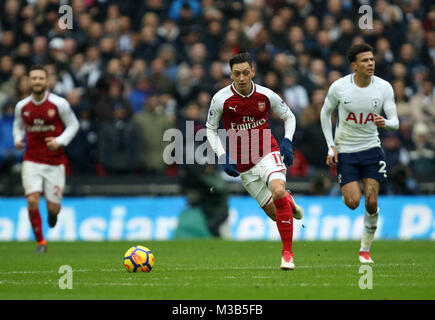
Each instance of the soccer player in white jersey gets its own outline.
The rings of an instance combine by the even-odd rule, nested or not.
[[[244,187],[271,219],[275,221],[282,240],[281,265],[281,270],[294,270],[294,264],[292,247],[293,225],[293,217],[300,220],[303,214],[301,208],[295,204],[292,197],[286,190],[286,168],[293,163],[292,145],[291,141],[295,130],[296,120],[286,103],[275,93],[269,89],[254,83],[252,79],[255,75],[255,69],[249,53],[241,53],[231,58],[230,63],[232,84],[222,89],[213,96],[211,103],[206,124],[207,130],[207,138],[218,157],[219,164],[223,164],[225,172],[231,176],[240,176]],[[284,121],[285,131],[285,137],[279,146],[270,132],[268,124],[268,116],[271,109]],[[219,124],[221,119],[226,130],[226,134],[229,139],[229,155],[222,145],[218,135]]]
[[[30,96],[18,102],[15,108],[15,116],[13,126],[13,132],[15,147],[19,150],[25,148],[22,167],[22,182],[27,202],[29,217],[37,243],[37,252],[47,252],[47,245],[43,235],[39,206],[40,195],[43,191],[47,203],[49,227],[54,227],[57,221],[57,216],[60,211],[65,181],[65,164],[67,160],[63,148],[73,139],[79,128],[79,123],[69,104],[65,99],[47,91],[48,77],[47,71],[40,65],[31,66],[29,73],[30,85],[32,92]]]
[[[385,128],[389,130],[398,130],[399,124],[393,90],[388,82],[374,75],[375,63],[372,47],[367,44],[358,44],[351,47],[348,54],[349,61],[354,72],[335,81],[330,87],[321,112],[321,125],[328,147],[328,152],[326,164],[331,167],[337,167],[338,179],[346,206],[353,210],[358,207],[362,195],[359,182],[362,181],[365,198],[365,211],[363,232],[359,254],[359,260],[363,263],[373,263],[369,251],[374,238],[379,214],[378,197],[381,182],[385,182],[387,178],[385,156],[381,146],[377,128]],[[331,114],[338,106],[338,121],[334,139],[332,131]],[[383,111],[387,119],[380,115]]]

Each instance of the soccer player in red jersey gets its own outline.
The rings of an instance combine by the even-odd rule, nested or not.
[[[286,190],[286,169],[293,163],[292,140],[296,124],[295,117],[282,98],[269,89],[254,83],[252,80],[255,75],[255,69],[249,53],[241,53],[231,58],[230,62],[232,84],[218,91],[212,99],[207,120],[207,137],[214,151],[217,155],[219,164],[223,164],[224,170],[230,176],[240,176],[243,186],[272,220],[276,221],[283,245],[281,263],[281,270],[294,270],[294,264],[292,247],[293,227],[293,217],[300,220],[303,215],[302,209],[294,202],[292,197]],[[268,116],[271,109],[284,121],[285,131],[285,136],[279,147],[274,137],[270,134]],[[218,135],[219,122],[221,118],[229,141],[229,155],[225,150]]]
[[[37,252],[47,252],[46,241],[43,236],[41,219],[39,209],[39,202],[42,191],[46,199],[48,214],[48,220],[50,227],[54,227],[57,221],[57,216],[61,207],[61,201],[65,184],[65,169],[66,157],[63,148],[73,139],[79,128],[79,123],[67,100],[47,91],[48,77],[47,71],[40,64],[30,67],[29,76],[30,86],[32,92],[30,96],[18,102],[15,108],[15,115],[13,127],[15,146],[18,150],[25,148],[22,167],[22,182],[27,200],[29,217],[37,243]]]

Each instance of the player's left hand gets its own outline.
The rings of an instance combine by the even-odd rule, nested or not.
[[[374,122],[377,127],[385,127],[385,119],[381,116],[380,115],[375,113],[374,115],[375,117]]]
[[[55,137],[46,137],[45,139],[46,145],[49,150],[54,151],[60,148],[62,146],[56,141]]]
[[[293,158],[292,143],[288,138],[284,138],[280,145],[280,152],[283,157],[283,161],[287,168],[293,164]]]

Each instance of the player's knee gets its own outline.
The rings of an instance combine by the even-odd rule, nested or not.
[[[345,198],[345,203],[347,207],[353,210],[356,210],[354,209],[358,208],[359,204],[359,200],[352,198],[347,198],[346,200]]]
[[[286,197],[286,190],[283,188],[277,188],[273,190],[272,191],[272,196],[274,200],[280,199]]]
[[[47,203],[47,209],[49,214],[52,215],[56,215],[60,212],[60,208],[61,208],[60,204],[51,203]]]
[[[27,195],[27,199],[28,207],[31,209],[35,209],[39,207],[39,195],[37,194],[32,194],[28,196]]]

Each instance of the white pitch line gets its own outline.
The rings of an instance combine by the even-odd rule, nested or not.
[[[163,272],[169,270],[190,271],[211,270],[215,271],[248,270],[278,270],[277,266],[259,266],[251,267],[247,266],[245,267],[237,266],[215,267],[211,268],[209,267],[187,267],[183,265],[173,265],[168,267],[162,266],[159,267],[159,271]],[[312,265],[296,265],[296,269],[318,269],[341,268],[355,268],[360,266],[362,264],[357,263],[353,264],[334,264]],[[5,274],[32,274],[55,273],[59,272],[56,270],[26,270],[22,271],[0,271],[0,275]],[[73,267],[73,272],[116,272],[123,271],[123,267],[121,265],[120,268],[110,268],[98,270],[92,269],[74,269]],[[376,263],[372,265],[375,267],[393,267],[416,266],[416,263]]]

